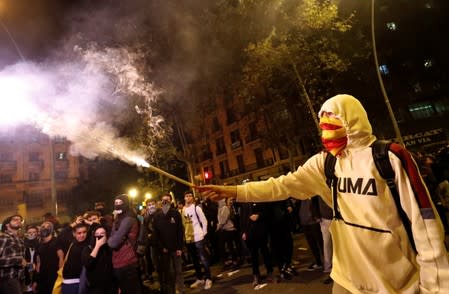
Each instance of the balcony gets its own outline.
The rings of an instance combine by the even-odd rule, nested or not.
[[[213,156],[212,152],[208,151],[202,153],[200,159],[201,157],[201,161],[205,161],[210,160],[214,157]]]
[[[0,171],[5,172],[15,172],[17,169],[17,161],[13,160],[8,160],[10,161],[0,161]]]
[[[218,156],[222,155],[226,153],[226,149],[224,148],[222,149],[217,149],[216,152],[216,156]]]
[[[56,160],[55,163],[55,169],[68,169],[69,165],[69,161],[67,160]]]
[[[245,142],[248,143],[255,141],[259,139],[259,136],[255,135],[250,135],[246,137],[245,138]]]
[[[44,161],[42,160],[36,160],[34,161],[29,161],[28,164],[28,168],[31,170],[42,170],[44,167]]]
[[[241,140],[236,140],[238,141],[234,141],[231,145],[232,150],[234,150],[241,147],[242,145],[242,144]]]

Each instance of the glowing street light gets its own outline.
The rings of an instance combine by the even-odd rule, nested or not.
[[[128,195],[133,199],[137,197],[136,196],[138,195],[138,192],[136,188],[132,188],[128,191]]]
[[[146,192],[148,193],[145,193],[145,198],[146,200],[151,199],[152,199],[152,194],[150,192]]]

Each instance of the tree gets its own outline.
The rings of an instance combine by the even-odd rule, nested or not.
[[[240,95],[248,98],[248,107],[253,108],[258,114],[266,114],[263,110],[257,111],[260,101],[276,115],[264,116],[266,123],[265,141],[268,146],[285,146],[288,150],[291,159],[294,149],[300,142],[300,138],[305,136],[314,138],[318,137],[319,129],[316,117],[318,107],[329,94],[335,86],[334,82],[339,74],[348,70],[351,63],[350,59],[354,54],[354,50],[341,44],[341,40],[350,32],[353,15],[343,17],[339,16],[337,6],[328,1],[309,0],[297,1],[263,1],[262,5],[269,7],[272,15],[271,28],[267,29],[265,37],[248,45],[246,49],[247,61],[243,69],[243,77],[240,89]]]

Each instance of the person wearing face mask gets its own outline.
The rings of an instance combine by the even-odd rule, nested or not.
[[[144,215],[144,220],[141,228],[139,232],[138,245],[137,251],[141,256],[145,256],[145,262],[146,280],[143,281],[151,284],[154,282],[153,273],[157,268],[159,255],[157,251],[156,244],[153,231],[153,221],[156,210],[157,212],[156,202],[149,198],[146,202],[146,209]]]
[[[153,223],[154,238],[156,242],[158,251],[160,258],[160,262],[158,266],[160,274],[161,293],[173,294],[176,293],[176,289],[179,293],[184,293],[184,285],[182,271],[182,258],[183,236],[184,230],[180,213],[172,206],[172,195],[168,193],[162,196],[162,208],[155,213]],[[174,287],[176,283],[176,288]]]
[[[36,274],[35,272],[33,287],[36,292],[40,294],[51,294],[57,275],[57,270],[63,265],[64,257],[63,251],[59,248],[59,244],[57,240],[54,236],[54,228],[53,223],[46,221],[41,224],[39,231],[40,241],[37,249],[36,264]]]
[[[86,270],[87,288],[87,293],[92,294],[106,294],[113,293],[112,264],[112,251],[107,244],[108,234],[107,228],[101,225],[96,227],[93,233],[88,246],[84,248],[82,255],[82,263]]]
[[[142,293],[141,282],[139,271],[138,257],[135,249],[139,231],[139,223],[135,213],[130,206],[129,198],[127,194],[122,194],[115,197],[114,204],[114,213],[116,217],[113,224],[111,236],[107,243],[113,250],[112,254],[113,272],[114,279],[117,284],[116,286],[120,289],[122,294],[138,294]]]
[[[37,248],[39,244],[38,234],[38,230],[37,226],[29,225],[27,228],[24,240],[25,250],[25,259],[27,263],[24,273],[25,275],[24,283],[25,287],[24,293],[33,293],[32,283],[34,275],[35,269]]]
[[[203,192],[203,196],[218,199],[225,197],[237,197],[238,202],[263,202],[287,199],[290,195],[298,199],[307,199],[315,195],[320,195],[326,204],[333,208],[334,217],[330,226],[333,246],[333,264],[330,277],[334,280],[333,293],[449,293],[449,263],[445,246],[443,226],[416,164],[410,153],[398,144],[388,145],[386,161],[390,164],[395,176],[389,183],[381,176],[374,155],[379,156],[373,150],[373,145],[376,141],[366,112],[359,100],[349,95],[338,95],[327,100],[322,106],[318,114],[322,131],[322,142],[326,150],[313,156],[295,171],[286,175],[264,181],[253,182],[240,186],[202,186],[197,189]],[[336,159],[330,180],[325,169],[329,152]]]
[[[23,218],[19,215],[13,215],[8,217],[3,221],[0,234],[0,294],[22,294],[21,281],[23,274],[24,266],[26,265],[25,256],[25,248],[23,240],[18,235],[18,233],[22,227]]]

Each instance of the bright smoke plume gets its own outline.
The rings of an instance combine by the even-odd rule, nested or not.
[[[163,136],[165,131],[161,128],[162,118],[152,114],[151,104],[157,96],[158,92],[153,85],[144,79],[137,67],[143,57],[137,53],[132,53],[124,49],[100,49],[92,45],[85,49],[74,47],[74,57],[71,62],[57,62],[42,64],[23,62],[0,70],[0,131],[22,124],[33,124],[51,137],[56,136],[64,136],[73,143],[71,147],[71,153],[75,155],[80,154],[89,158],[108,154],[130,163],[145,166],[149,164],[143,159],[149,155],[139,151],[133,151],[126,139],[119,138],[117,130],[105,119],[100,118],[99,112],[103,106],[110,104],[117,105],[128,103],[127,98],[138,96],[143,97],[145,107],[135,108],[138,113],[145,116],[145,120],[155,138]]]

